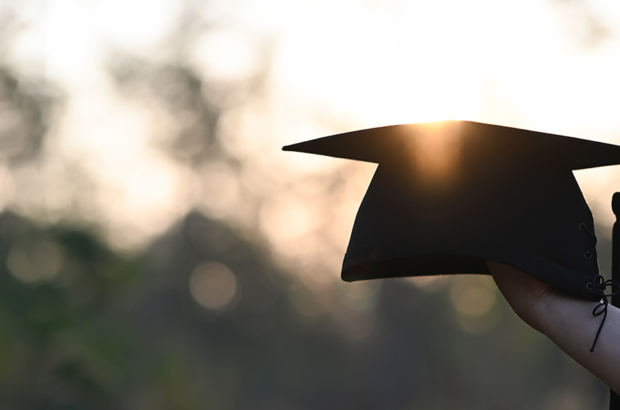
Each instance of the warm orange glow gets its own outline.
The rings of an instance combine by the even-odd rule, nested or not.
[[[414,158],[414,162],[416,169],[424,179],[431,183],[439,183],[447,180],[453,175],[459,162],[461,149],[460,123],[449,121],[443,122],[436,122],[415,126],[415,134],[412,139],[411,152]]]

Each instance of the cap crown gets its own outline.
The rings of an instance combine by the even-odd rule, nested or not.
[[[594,300],[600,297],[587,285],[598,272],[592,215],[571,170],[620,164],[620,146],[488,124],[462,121],[389,126],[336,135],[289,146],[284,149],[380,163],[359,209],[343,264],[342,279],[349,281],[387,277],[471,273],[489,274],[485,259],[493,260],[515,267],[567,293]]]

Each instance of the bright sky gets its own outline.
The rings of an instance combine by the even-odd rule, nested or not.
[[[319,173],[337,166],[338,161],[315,158],[285,157],[279,150],[280,146],[334,132],[374,126],[452,118],[487,122],[611,142],[620,142],[620,2],[609,0],[562,2],[534,0],[496,1],[490,0],[384,1],[270,0],[199,2],[164,0],[39,0],[20,7],[27,24],[13,50],[13,62],[27,72],[44,74],[48,81],[60,84],[69,94],[63,122],[57,131],[58,145],[54,155],[75,160],[86,157],[83,167],[89,171],[100,188],[93,205],[105,215],[111,236],[123,246],[136,246],[163,231],[195,203],[202,201],[194,178],[150,145],[152,135],[161,124],[153,119],[161,114],[120,98],[104,71],[109,51],[119,49],[141,56],[158,56],[162,41],[173,31],[183,5],[191,5],[217,24],[210,34],[198,40],[189,58],[201,74],[229,82],[250,75],[265,43],[275,46],[266,107],[251,107],[237,117],[246,120],[235,142],[241,156],[265,172],[275,164],[289,169],[291,179],[300,173]],[[614,189],[620,189],[620,167],[579,173],[579,180],[600,222],[610,222],[609,200]],[[300,199],[279,197],[282,207]],[[268,220],[279,212],[266,210],[261,220]],[[601,29],[588,24],[591,19],[600,23]],[[264,159],[263,163],[255,159],[257,151]],[[4,8],[14,3],[4,0]]]

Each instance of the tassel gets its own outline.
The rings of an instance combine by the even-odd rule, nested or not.
[[[616,192],[612,198],[612,208],[613,212],[616,217],[616,221],[613,226],[612,235],[612,280],[620,284],[620,264],[618,259],[620,256],[620,223],[618,219],[620,215],[620,192]],[[620,410],[620,396],[614,391],[610,389],[610,410]],[[612,296],[611,304],[616,307],[620,307],[620,292],[615,292]]]
[[[592,281],[594,290],[598,293],[602,300],[593,310],[592,314],[595,316],[603,315],[603,318],[601,322],[592,345],[589,352],[594,352],[594,350],[607,316],[609,301],[609,297],[613,298],[620,294],[620,284],[613,279],[605,281],[601,275],[596,275]],[[608,286],[611,289],[612,293],[605,293]]]

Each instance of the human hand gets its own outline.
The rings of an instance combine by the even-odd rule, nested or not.
[[[552,305],[564,296],[559,293],[546,284],[515,268],[496,262],[488,260],[487,264],[494,280],[500,291],[514,311],[522,320],[535,329],[544,333],[544,329],[547,319],[548,313],[553,311]]]
[[[610,305],[606,322],[595,351],[591,353],[590,348],[601,322],[601,317],[593,316],[592,312],[597,303],[564,295],[542,282],[515,268],[492,261],[487,261],[491,273],[499,289],[516,314],[529,325],[545,335],[566,353],[605,383],[615,391],[620,391],[620,374],[617,370],[620,366],[620,351],[616,342],[620,339],[620,309]]]

